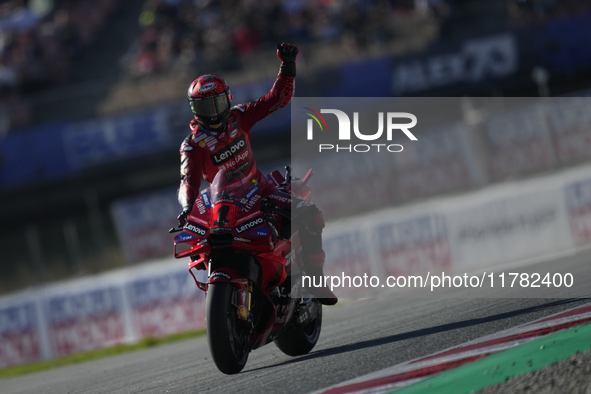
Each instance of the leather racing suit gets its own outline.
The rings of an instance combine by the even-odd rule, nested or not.
[[[179,203],[185,209],[190,209],[199,191],[201,177],[211,184],[217,172],[237,168],[244,174],[247,179],[257,179],[264,195],[272,192],[274,188],[257,169],[250,141],[250,131],[257,122],[265,118],[278,109],[288,105],[293,94],[294,84],[294,78],[278,75],[276,80],[270,92],[252,103],[235,105],[231,108],[225,132],[218,136],[208,135],[201,130],[196,120],[190,122],[191,133],[183,142],[180,149],[181,161],[181,182],[178,194]]]

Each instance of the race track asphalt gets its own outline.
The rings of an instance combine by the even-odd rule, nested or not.
[[[422,298],[402,297],[393,292],[383,292],[378,298],[352,301],[340,306],[325,309],[321,337],[315,349],[308,355],[293,358],[283,354],[272,343],[252,352],[245,368],[239,375],[227,376],[217,370],[209,354],[206,337],[186,341],[19,377],[0,380],[0,394],[23,393],[295,393],[306,393],[437,351],[585,303],[590,300],[576,297],[560,298],[570,293],[554,293],[552,298],[477,298],[467,295],[464,289],[454,289],[449,292],[454,298],[438,297]],[[506,271],[531,272],[545,272],[560,267],[562,272],[573,272],[576,283],[591,283],[591,253],[583,253]],[[527,296],[529,289],[513,289],[514,293],[508,290],[503,295],[520,297]]]

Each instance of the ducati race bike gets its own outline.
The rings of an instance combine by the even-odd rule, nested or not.
[[[317,342],[321,331],[322,306],[317,300],[301,289],[302,258],[296,225],[292,223],[290,210],[281,209],[269,198],[263,198],[259,185],[246,179],[240,171],[219,171],[209,188],[202,191],[196,200],[184,226],[170,231],[183,231],[175,237],[175,258],[190,257],[189,270],[199,288],[206,292],[206,325],[209,348],[214,362],[220,371],[227,374],[236,374],[244,368],[250,352],[272,341],[285,354],[295,356],[309,353]],[[291,179],[290,168],[286,167],[287,171],[285,179],[277,170],[266,177],[276,185],[280,193],[288,198],[294,196],[307,201],[311,192],[306,184],[313,174],[311,169],[302,180]],[[195,270],[207,270],[208,278],[205,283],[198,280]]]

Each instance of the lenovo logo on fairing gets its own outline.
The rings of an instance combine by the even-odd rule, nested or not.
[[[213,273],[208,277],[210,278],[223,277],[227,279],[227,280],[231,280],[231,276],[230,275],[226,273],[221,271],[218,271]]]
[[[188,222],[184,229],[186,229],[190,231],[199,235],[203,236],[206,234],[207,230],[203,227],[196,224],[192,222]]]
[[[236,228],[237,233],[241,233],[255,227],[264,223],[264,221],[262,217],[253,220],[245,224],[238,228]]]

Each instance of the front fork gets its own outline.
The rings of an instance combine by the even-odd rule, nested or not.
[[[208,279],[205,283],[198,280],[196,275],[196,271],[202,268],[205,263],[205,257],[200,255],[200,258],[189,263],[189,271],[199,289],[207,293],[208,284],[222,282],[230,283],[239,290],[233,294],[237,295],[231,300],[232,304],[236,309],[238,321],[245,323],[248,327],[253,327],[252,311],[252,302],[253,282],[245,278],[235,270],[231,268],[225,267],[217,269],[213,272],[210,271],[211,264],[207,265],[208,271]]]
[[[234,294],[236,295],[231,301],[233,306],[236,308],[237,318],[239,322],[244,323],[249,327],[253,327],[252,308],[252,299],[253,285],[251,281],[243,277],[234,269],[225,267],[216,270],[210,273],[206,286],[208,286],[213,283],[223,282],[232,284],[237,290]]]

